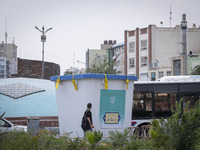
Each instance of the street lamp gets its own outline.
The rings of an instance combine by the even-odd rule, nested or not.
[[[77,62],[84,64],[86,64],[84,62],[77,60]]]
[[[44,79],[44,42],[46,42],[46,35],[45,35],[48,31],[52,29],[53,28],[50,28],[45,31],[45,29],[43,25],[42,30],[41,30],[36,26],[34,27],[43,34],[41,35],[42,49],[42,79]]]

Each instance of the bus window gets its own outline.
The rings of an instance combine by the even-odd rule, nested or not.
[[[155,96],[155,110],[159,112],[164,111],[169,111],[169,107],[168,106],[169,102],[169,98],[168,93],[156,93]]]
[[[176,106],[175,108],[176,105],[176,101],[179,99],[177,97],[179,96],[175,93],[171,93],[170,96],[170,109],[171,111],[176,109]]]
[[[141,100],[134,100],[133,103],[133,107],[134,111],[143,111],[144,110],[144,106],[143,102],[145,101]]]
[[[146,111],[152,111],[152,100],[148,100],[150,101],[146,101]]]
[[[133,103],[132,112],[132,118],[136,119],[137,118],[151,118],[153,117],[152,108],[152,93],[145,92],[143,93],[137,92],[139,93],[134,93]]]
[[[133,96],[134,101],[135,100],[139,100],[142,99],[142,94],[140,93],[134,93]]]
[[[170,116],[171,115],[170,100],[171,100],[170,97],[171,95],[168,93],[155,93],[155,117],[162,118],[160,117],[164,117],[165,118]]]
[[[188,102],[190,101],[189,108],[188,106],[189,109],[193,108],[194,104],[195,106],[195,101],[194,96],[185,96],[181,97],[183,98],[183,109],[186,108]]]

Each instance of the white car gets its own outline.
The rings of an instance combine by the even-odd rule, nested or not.
[[[0,132],[4,132],[17,131],[22,131],[27,132],[27,126],[15,125],[9,121],[4,118],[3,117],[0,121]]]

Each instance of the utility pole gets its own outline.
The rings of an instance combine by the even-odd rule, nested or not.
[[[45,29],[43,25],[42,30],[41,30],[36,26],[34,27],[43,34],[41,35],[42,49],[42,79],[44,79],[44,42],[46,42],[46,35],[45,35],[48,31],[52,29],[53,28],[50,28],[45,31]]]
[[[186,41],[187,43],[186,38],[186,31],[187,27],[186,14],[183,14],[182,17],[181,25],[182,33],[182,49],[183,63],[182,62],[183,66],[182,69],[183,67],[183,75],[187,75],[187,52]]]

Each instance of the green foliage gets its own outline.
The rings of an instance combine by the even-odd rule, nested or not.
[[[153,120],[151,123],[150,135],[153,140],[154,143],[154,147],[155,146],[158,148],[163,148],[167,149],[168,145],[168,138],[169,138],[167,134],[167,131],[168,127],[167,129],[166,119],[165,121],[162,117],[160,120]]]
[[[191,75],[200,75],[200,65],[196,65],[198,66],[195,66],[191,72]]]
[[[123,147],[128,141],[128,135],[129,133],[127,128],[126,128],[123,133],[116,130],[114,131],[110,130],[112,131],[109,131],[109,139],[111,144],[112,144],[114,148],[123,148]]]
[[[40,130],[39,134],[36,136],[32,136],[32,135],[25,132],[16,132],[18,131],[4,133],[4,135],[0,137],[0,149],[7,150],[39,150],[37,149],[46,150],[46,149],[51,150],[57,149],[64,150],[77,150],[81,149],[81,141],[79,138],[71,139],[67,136],[69,135],[67,134],[58,138],[50,132],[45,130]]]
[[[96,149],[97,145],[101,140],[103,136],[103,133],[99,131],[96,131],[92,132],[86,132],[86,138],[89,143],[90,145],[91,143],[91,148],[92,150]]]
[[[199,147],[200,135],[200,104],[198,101],[195,105],[194,108],[189,110],[188,105],[189,107],[189,102],[183,112],[181,106],[182,101],[181,99],[180,103],[176,103],[176,111],[173,111],[173,115],[165,120],[163,119],[157,120],[153,120],[151,124],[152,126],[150,132],[151,137],[155,147],[161,147],[159,148],[169,149],[174,150],[172,149],[179,150],[184,150],[182,149],[192,150],[198,147]]]
[[[74,73],[67,70],[64,72],[64,75],[72,75]]]
[[[118,74],[121,72],[115,72],[117,71],[113,69],[113,64],[111,63],[112,64],[108,64],[106,59],[104,59],[103,63],[95,64],[92,65],[92,67],[86,70],[86,73],[92,73],[107,74]]]
[[[150,150],[150,149],[154,150],[158,150],[158,148],[156,149],[152,143],[153,142],[143,139],[133,138],[135,139],[131,139],[126,145],[125,150],[134,150],[143,149]]]
[[[74,140],[70,139],[69,138],[69,142],[67,148],[69,150],[80,150],[83,145],[82,144],[80,138],[75,138]]]
[[[33,150],[37,150],[38,148],[38,137],[33,137],[33,138],[28,134],[24,132],[19,132],[16,131],[12,132],[7,132],[3,134],[4,135],[0,137],[0,149],[7,150],[29,150],[31,148]]]
[[[40,130],[37,136],[32,136],[31,134],[24,132],[16,132],[18,131],[4,133],[0,138],[0,149],[5,150],[39,150],[37,149],[44,150],[97,150],[116,150],[114,149],[123,150],[127,150],[132,149],[130,150],[143,149],[156,149],[152,147],[151,141],[133,138],[130,139],[128,136],[128,130],[126,129],[122,134],[121,132],[114,130],[116,131],[110,131],[110,135],[107,140],[102,140],[103,133],[99,131],[90,132],[86,133],[86,140],[83,140],[79,138],[75,138],[73,139],[69,138],[69,133],[67,133],[61,136],[55,135],[48,131],[44,130]]]

